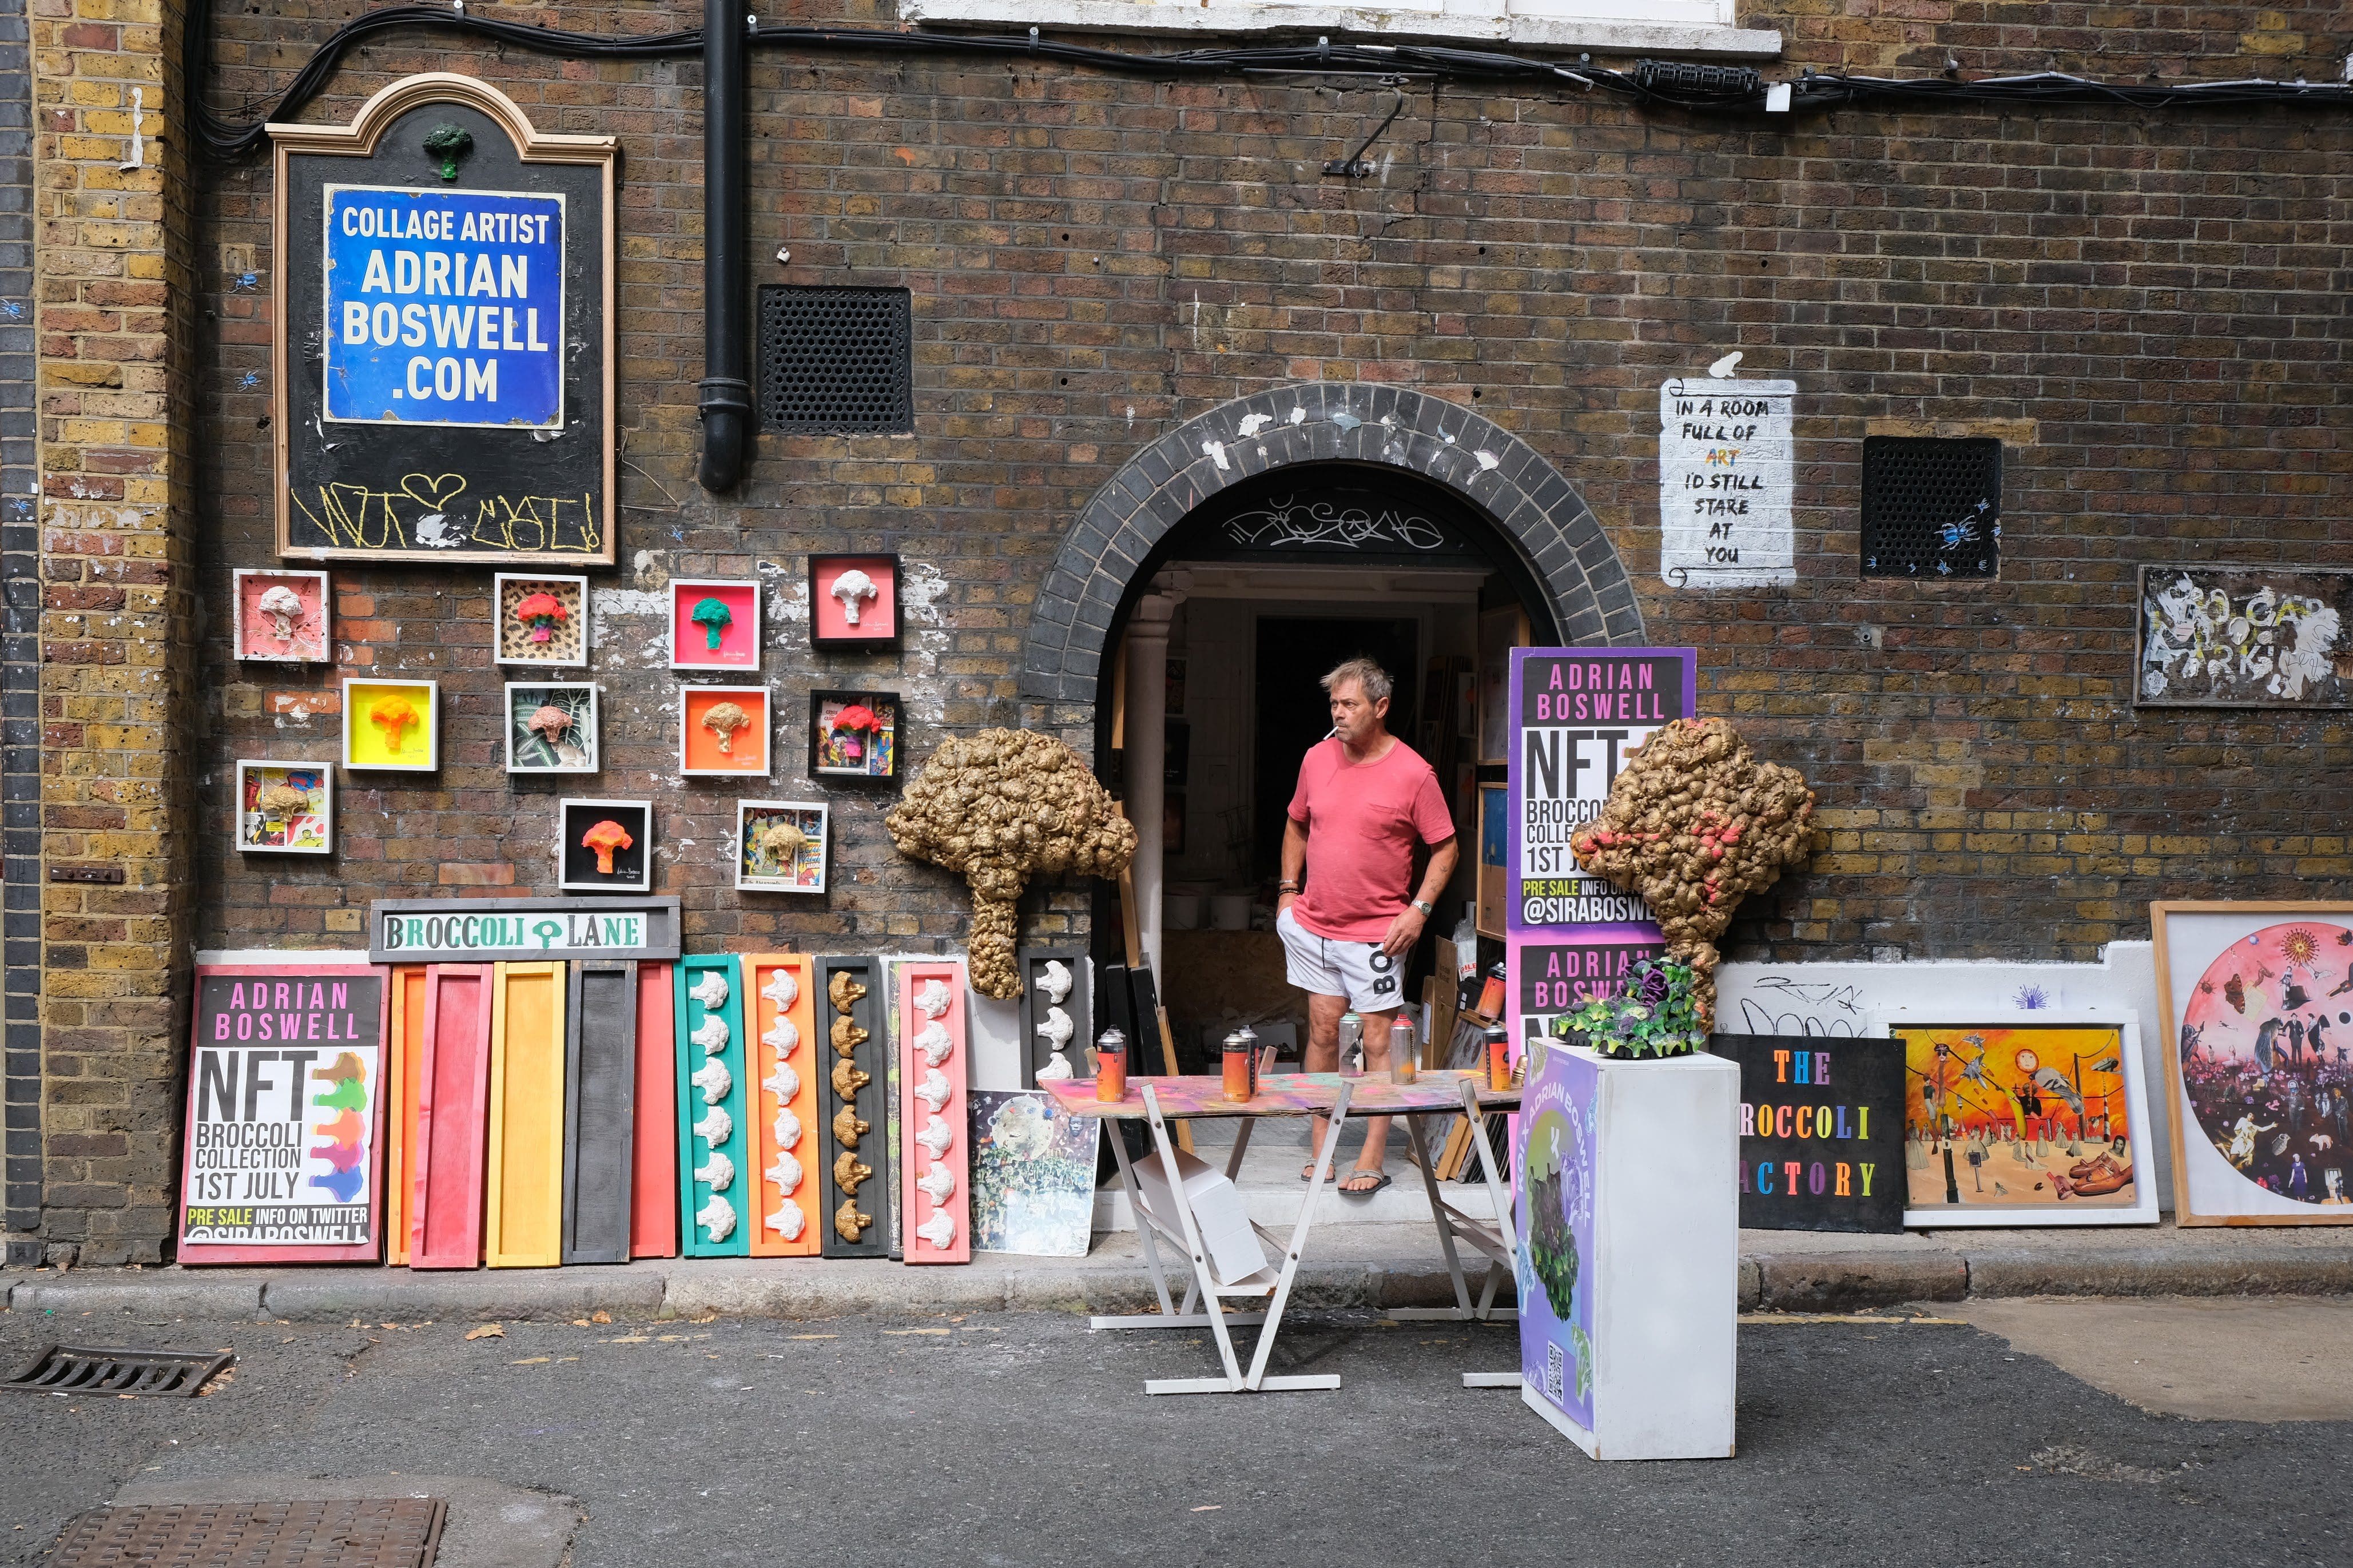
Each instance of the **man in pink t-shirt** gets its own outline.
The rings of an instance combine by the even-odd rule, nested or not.
[[[1390,677],[1371,659],[1347,660],[1324,677],[1335,732],[1305,753],[1285,825],[1277,929],[1285,945],[1289,982],[1309,993],[1309,1033],[1304,1065],[1310,1072],[1336,1070],[1340,1018],[1352,1006],[1363,1017],[1366,1071],[1387,1071],[1390,1026],[1401,1003],[1406,961],[1459,860],[1454,825],[1431,765],[1384,728],[1391,693]],[[1338,1187],[1345,1194],[1367,1196],[1390,1184],[1383,1167],[1389,1118],[1370,1117],[1361,1156]],[[1432,848],[1419,890],[1409,900],[1416,845]],[[1320,1156],[1328,1120],[1314,1118],[1313,1151]]]

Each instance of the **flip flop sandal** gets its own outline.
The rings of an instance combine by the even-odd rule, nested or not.
[[[1356,1198],[1368,1198],[1392,1184],[1392,1179],[1386,1172],[1355,1168],[1340,1179],[1340,1184],[1335,1188],[1342,1195]],[[1375,1184],[1369,1187],[1352,1189],[1344,1184],[1365,1176],[1376,1177]]]

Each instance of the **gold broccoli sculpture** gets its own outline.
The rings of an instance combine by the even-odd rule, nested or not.
[[[1018,900],[1032,875],[1117,877],[1135,852],[1136,834],[1082,760],[1060,741],[1030,731],[990,729],[944,742],[923,766],[885,823],[900,853],[965,875],[974,898],[974,921],[969,945],[971,984],[983,994],[1008,1000],[1020,994],[1015,960]]]
[[[1712,1027],[1715,995],[1713,975],[1721,956],[1714,942],[1726,929],[1742,898],[1767,887],[1814,850],[1814,795],[1796,770],[1760,760],[1724,719],[1675,721],[1656,732],[1633,754],[1614,783],[1600,817],[1572,835],[1571,851],[1582,868],[1645,899],[1658,916],[1668,952],[1694,969],[1701,1024]]]

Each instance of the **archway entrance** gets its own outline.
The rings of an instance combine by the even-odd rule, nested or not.
[[[1642,624],[1624,568],[1573,486],[1532,448],[1464,408],[1403,389],[1324,384],[1261,394],[1216,409],[1142,449],[1082,511],[1042,587],[1023,658],[1023,697],[1063,709],[1092,703],[1099,771],[1123,794],[1140,832],[1133,907],[1104,898],[1094,921],[1098,964],[1124,964],[1133,947],[1150,965],[1184,1071],[1205,1069],[1208,1044],[1244,1019],[1276,1039],[1304,1034],[1304,1001],[1285,984],[1280,940],[1271,929],[1282,827],[1301,757],[1329,728],[1319,676],[1346,657],[1369,654],[1392,674],[1391,730],[1431,763],[1454,811],[1462,862],[1406,977],[1411,1002],[1476,903],[1481,784],[1504,782],[1499,703],[1503,658],[1514,644],[1638,644]],[[1465,928],[1449,955],[1477,965],[1482,942]],[[1272,1138],[1256,1186],[1287,1174]],[[1154,1022],[1138,1016],[1145,1064],[1157,1068]]]

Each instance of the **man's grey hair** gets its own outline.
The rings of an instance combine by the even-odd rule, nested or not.
[[[1330,694],[1343,685],[1351,682],[1357,683],[1366,701],[1376,703],[1392,697],[1392,678],[1372,658],[1360,657],[1343,662],[1322,678],[1321,686]]]

